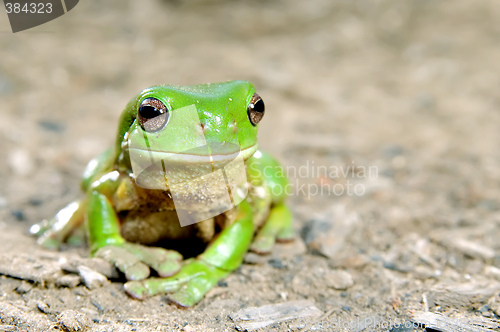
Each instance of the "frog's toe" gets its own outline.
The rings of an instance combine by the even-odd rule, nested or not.
[[[167,277],[171,276],[175,274],[179,271],[181,267],[181,263],[178,261],[172,261],[168,260],[170,261],[165,261],[160,264],[156,266],[152,266],[157,272],[160,277]]]
[[[271,209],[268,219],[264,225],[257,234],[251,246],[251,251],[261,254],[266,254],[270,253],[276,241],[282,242],[292,240],[294,236],[293,228],[291,224],[292,216],[290,210],[284,204],[280,204]]]
[[[127,243],[123,246],[131,253],[132,253],[143,262],[155,270],[160,277],[168,277],[177,273],[181,267],[182,255],[176,251],[155,247],[148,247],[131,243]]]
[[[259,234],[254,241],[251,246],[250,250],[258,254],[269,254],[271,251],[275,243],[275,237],[272,235],[265,235]]]
[[[150,278],[145,280],[137,281],[130,281],[124,284],[124,288],[127,293],[134,298],[142,300],[150,296],[172,292],[178,289],[181,284],[180,284],[179,280],[171,278]]]
[[[215,286],[220,279],[228,275],[230,271],[223,270],[199,260],[195,260],[183,266],[183,267],[179,273],[179,280],[185,281],[176,291],[168,295],[169,301],[181,307],[189,307],[193,306],[201,300],[207,292]]]
[[[176,275],[166,278],[151,278],[144,280],[127,282],[124,287],[126,292],[131,296],[137,299],[141,299],[159,294],[172,293],[168,295],[168,300],[180,307],[189,307],[193,306],[200,301],[207,292],[222,278],[226,276],[229,272],[217,268],[199,260],[192,260],[184,265]]]
[[[46,230],[42,235],[38,235],[37,243],[45,248],[54,250],[58,249],[65,243],[71,246],[84,246],[86,242],[86,238],[85,229],[81,226],[74,229],[71,233],[67,234],[61,233],[54,229],[50,229]]]
[[[29,231],[31,235],[37,237],[37,243],[45,248],[50,249],[56,250],[62,245],[62,241],[58,240],[57,234],[53,229],[54,220],[48,220],[44,219],[42,221],[31,226]]]
[[[52,224],[47,220],[45,219],[38,223],[36,223],[31,226],[29,231],[31,235],[38,237],[42,236],[44,233],[52,227]]]
[[[146,298],[150,295],[148,291],[144,285],[141,281],[130,281],[124,284],[124,288],[125,292],[134,298],[140,300],[142,300]]]
[[[293,229],[286,229],[276,235],[270,234],[259,234],[255,239],[251,246],[250,250],[255,253],[263,255],[268,254],[271,252],[276,242],[289,242],[294,240],[294,233]]]
[[[149,276],[150,272],[149,268],[146,264],[142,263],[140,259],[121,246],[112,245],[108,245],[101,248],[96,251],[95,256],[102,258],[114,265],[122,272],[123,272],[128,280],[141,280],[146,278]]]
[[[127,280],[142,280],[148,277],[150,273],[150,269],[144,264],[140,262],[133,263],[135,264],[129,266],[123,271],[125,275]]]
[[[294,241],[295,237],[295,233],[293,227],[289,226],[290,227],[286,227],[277,234],[276,239],[277,242],[287,242]]]
[[[209,273],[204,272],[193,275],[193,278],[183,285],[177,290],[167,296],[169,301],[180,307],[191,307],[198,303],[203,298],[206,293],[216,285],[219,280],[228,274],[228,271],[218,270],[220,271],[207,272]]]
[[[58,250],[62,243],[58,240],[50,236],[48,236],[44,234],[37,239],[37,243],[43,247],[49,249],[54,250]]]
[[[179,307],[185,308],[193,306],[200,301],[204,294],[202,293],[196,292],[196,289],[190,288],[186,286],[182,289],[172,294],[169,294],[167,298],[172,303]]]

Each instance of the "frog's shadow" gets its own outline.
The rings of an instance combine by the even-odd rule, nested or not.
[[[199,239],[195,238],[187,239],[174,240],[170,239],[166,240],[162,240],[156,243],[154,246],[163,248],[168,249],[175,250],[182,254],[184,259],[195,257],[202,253],[207,248],[207,243]]]

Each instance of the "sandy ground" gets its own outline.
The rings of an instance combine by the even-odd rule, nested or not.
[[[436,313],[447,319],[482,319],[493,325],[500,317],[500,209],[499,131],[500,111],[500,8],[497,1],[339,1],[324,0],[302,1],[85,1],[59,19],[25,32],[11,34],[6,15],[0,13],[0,252],[4,260],[29,258],[42,269],[65,258],[88,255],[87,249],[68,247],[58,254],[41,249],[28,234],[29,225],[51,216],[79,194],[79,177],[88,160],[112,144],[120,112],[130,97],[149,85],[165,83],[182,85],[240,79],[252,81],[265,101],[267,112],[260,128],[260,146],[276,155],[288,168],[293,189],[290,199],[298,237],[294,244],[278,247],[270,258],[251,258],[192,309],[182,310],[170,305],[162,295],[140,302],[126,297],[120,279],[102,288],[60,287],[0,276],[0,331],[42,331],[63,329],[72,310],[81,313],[81,331],[233,331],[239,324],[228,317],[241,309],[298,300],[309,300],[323,315],[273,323],[264,329],[272,331],[338,330],[353,331],[414,331],[396,323],[414,321],[421,324],[414,330],[424,331],[423,313]],[[456,327],[437,324],[433,331],[455,331]],[[335,322],[359,322],[340,328]]]

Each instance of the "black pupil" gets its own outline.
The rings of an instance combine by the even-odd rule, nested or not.
[[[156,117],[162,114],[162,112],[161,110],[154,107],[155,106],[148,105],[144,105],[139,108],[139,112],[141,117],[147,119],[151,119]]]
[[[264,103],[262,99],[259,99],[254,105],[253,109],[257,112],[262,113],[264,112]]]

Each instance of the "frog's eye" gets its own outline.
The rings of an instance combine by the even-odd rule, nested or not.
[[[137,118],[142,128],[147,132],[156,132],[163,129],[168,120],[169,115],[167,107],[160,100],[153,98],[147,98],[141,102],[138,112]]]
[[[255,92],[248,106],[247,112],[249,120],[254,126],[258,123],[260,122],[264,115],[265,111],[265,106],[263,101],[261,97],[256,93]]]

